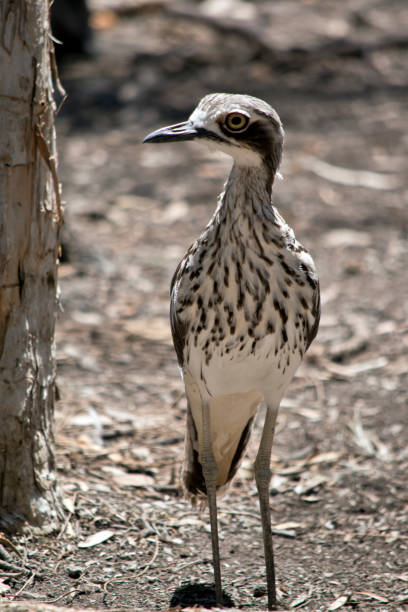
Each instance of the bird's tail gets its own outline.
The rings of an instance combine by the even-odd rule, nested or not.
[[[210,399],[210,414],[212,447],[218,470],[217,477],[217,492],[221,492],[231,480],[235,474],[240,464],[250,437],[252,423],[261,399],[257,393],[249,392],[249,393],[225,395]],[[187,419],[187,428],[185,444],[185,458],[183,472],[183,484],[188,495],[192,497],[207,495],[201,460],[202,438],[202,410],[201,403],[194,394],[188,398]]]

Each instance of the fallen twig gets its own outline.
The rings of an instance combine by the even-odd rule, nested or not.
[[[402,180],[400,176],[396,174],[388,174],[364,170],[358,170],[341,167],[330,164],[313,156],[305,156],[303,159],[303,165],[317,175],[329,181],[348,186],[354,186],[369,188],[379,190],[389,190],[399,188],[402,184]]]

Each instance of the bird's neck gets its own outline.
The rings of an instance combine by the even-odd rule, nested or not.
[[[270,215],[272,210],[271,201],[274,174],[264,165],[253,167],[240,166],[234,164],[226,183],[224,192],[221,194],[216,214],[221,218],[233,222],[238,219],[241,215],[252,215],[263,217],[266,209]]]
[[[270,201],[272,192],[272,187],[276,173],[263,163],[257,166],[243,166],[234,164],[232,168],[227,182],[227,186],[235,186],[249,193],[256,193]]]

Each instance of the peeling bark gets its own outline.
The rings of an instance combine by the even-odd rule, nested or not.
[[[56,481],[52,427],[55,389],[54,327],[56,314],[59,232],[62,222],[62,215],[56,165],[53,92],[50,60],[49,9],[48,0],[3,0],[0,4],[0,526],[14,529],[25,523],[50,531],[57,527],[61,512]]]

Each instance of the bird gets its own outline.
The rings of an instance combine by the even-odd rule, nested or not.
[[[268,601],[268,610],[276,609],[277,603],[269,494],[271,475],[270,460],[276,420],[281,399],[317,332],[320,318],[320,293],[317,272],[311,255],[296,239],[294,233],[272,203],[272,189],[282,158],[284,131],[278,113],[266,102],[251,95],[215,93],[204,96],[186,121],[153,131],[142,141],[148,143],[171,143],[179,141],[199,141],[232,157],[232,167],[209,223],[181,260],[171,281],[170,300],[170,320],[173,342],[186,391],[187,405],[185,455],[182,478],[185,491],[192,500],[208,498],[216,603],[222,605],[222,590],[217,513],[217,496],[223,493],[235,474],[246,450],[254,419],[262,402],[266,407],[264,423],[254,467],[261,516]]]

